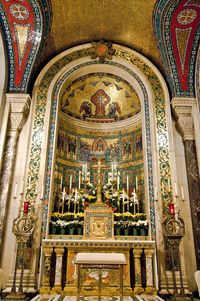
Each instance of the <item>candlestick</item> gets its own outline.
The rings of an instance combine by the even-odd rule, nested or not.
[[[177,183],[175,181],[174,185],[174,189],[175,197],[179,195],[178,194]]]
[[[129,175],[127,175],[127,193],[129,196]]]
[[[137,186],[135,188],[137,192],[138,189],[138,179],[136,174],[135,184],[136,182],[135,186]]]
[[[70,174],[70,182],[69,187],[70,191],[72,187],[72,180],[73,176],[74,175]]]
[[[184,193],[184,189],[182,184],[181,186],[181,190],[182,200],[185,200]]]
[[[119,190],[120,182],[120,172],[118,170],[117,181],[117,190]]]
[[[63,175],[61,175],[61,179],[60,188],[62,192],[62,187],[63,179]]]
[[[122,199],[123,211],[124,214],[124,207],[125,193],[123,188],[123,194],[122,197],[123,195]]]
[[[78,188],[80,191],[81,181],[81,171],[79,171],[79,175]]]

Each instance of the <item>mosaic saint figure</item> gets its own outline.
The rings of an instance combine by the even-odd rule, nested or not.
[[[109,96],[107,95],[103,89],[99,89],[91,98],[91,102],[95,105],[96,109],[95,114],[96,117],[105,117],[105,108],[107,104],[111,101]]]
[[[136,139],[136,153],[140,153],[142,150],[142,134],[141,134],[137,136]]]
[[[82,113],[84,110],[83,116],[84,118],[89,117],[93,116],[92,115],[92,106],[90,102],[88,101],[84,101],[81,105],[79,112],[80,113]]]
[[[57,148],[58,151],[61,155],[64,151],[64,142],[65,138],[64,137],[64,133],[59,131],[58,133]]]
[[[109,118],[117,118],[116,112],[119,112],[117,113],[121,114],[121,111],[118,103],[116,102],[112,102],[114,103],[109,104],[108,115]]]

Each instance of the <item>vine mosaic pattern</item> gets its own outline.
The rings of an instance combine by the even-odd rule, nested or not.
[[[121,50],[117,50],[116,55],[121,58],[128,61],[138,68],[145,74],[151,84],[155,99],[157,134],[157,145],[159,156],[159,163],[161,179],[162,193],[164,211],[167,215],[168,204],[171,199],[171,194],[168,190],[169,184],[171,188],[169,156],[169,149],[167,128],[166,119],[164,94],[159,80],[151,68],[135,55],[129,53]],[[42,134],[44,126],[45,107],[47,99],[47,92],[52,79],[61,68],[70,62],[86,56],[91,55],[91,48],[74,52],[62,58],[52,66],[49,69],[42,79],[37,95],[35,112],[33,130],[31,150],[27,185],[30,178],[32,194],[27,191],[27,198],[33,202],[36,195],[35,189],[38,179],[40,164],[42,138]],[[148,96],[144,86],[140,79],[130,70],[126,67],[112,62],[106,62],[106,64],[120,66],[120,68],[127,69],[130,74],[134,76],[141,86],[144,95],[145,105],[145,120],[146,126],[147,148],[148,175],[149,187],[149,193],[151,217],[151,222],[153,238],[155,238],[154,202],[153,193],[152,159],[151,154],[150,120],[149,113]],[[50,182],[50,172],[52,164],[53,146],[55,126],[55,119],[57,107],[57,96],[60,86],[65,78],[72,72],[84,66],[84,64],[78,66],[66,73],[62,79],[58,81],[58,85],[52,102],[52,111],[48,159],[48,166],[45,191],[45,198],[43,222],[43,231],[45,232],[47,220],[48,203]],[[99,64],[96,60],[89,63],[92,64]]]

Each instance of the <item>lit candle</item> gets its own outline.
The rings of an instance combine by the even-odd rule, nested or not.
[[[178,195],[177,183],[175,181],[174,186],[174,188],[175,196],[179,196]]]
[[[175,213],[174,203],[170,203],[169,206],[169,210],[171,215],[174,215]]]
[[[138,179],[136,174],[135,184],[136,182],[135,186],[136,184],[136,192],[138,189]]]
[[[79,175],[78,188],[80,191],[81,183],[81,171],[79,171]]]
[[[117,190],[119,190],[120,182],[120,172],[118,170],[117,183]]]
[[[17,185],[17,182],[15,186],[14,196],[16,199],[17,193],[18,183]]]
[[[186,199],[184,197],[184,189],[182,184],[181,189],[182,200]]]
[[[63,177],[63,175],[61,175],[61,180],[60,187],[62,191],[62,189]]]
[[[123,193],[122,197],[123,197],[122,201],[123,207],[123,214],[124,212],[124,208],[125,194],[124,190],[123,188]]]
[[[27,214],[28,213],[28,209],[29,205],[28,201],[25,201],[24,204],[24,213]]]
[[[72,180],[73,176],[74,175],[70,174],[70,182],[69,189],[73,188],[72,187]]]
[[[127,175],[127,195],[129,192],[129,175]]]

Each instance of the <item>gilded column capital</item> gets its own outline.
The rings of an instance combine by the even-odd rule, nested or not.
[[[195,98],[184,98],[179,97],[181,98],[173,98],[171,102],[172,106],[173,113],[176,119],[177,123],[177,128],[179,129],[184,141],[187,140],[193,140],[195,139],[194,132],[194,128],[193,113],[192,115],[193,110],[196,106],[197,103]]]
[[[134,257],[141,257],[142,251],[142,249],[136,248],[135,249],[134,247],[133,252]]]
[[[154,249],[144,249],[145,256],[147,257],[151,257],[152,258],[154,254]]]
[[[56,256],[62,256],[64,252],[64,248],[60,247],[57,248],[56,246],[55,250]]]
[[[45,257],[50,257],[52,255],[53,249],[52,247],[44,247],[43,250]]]
[[[10,111],[8,123],[8,136],[19,134],[23,126],[24,125],[28,115],[31,101],[30,95],[28,94],[14,94],[8,93],[10,94],[6,94],[6,100],[10,105]]]

